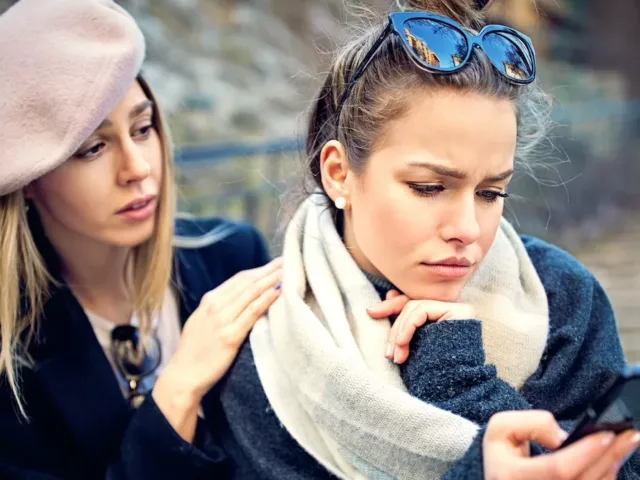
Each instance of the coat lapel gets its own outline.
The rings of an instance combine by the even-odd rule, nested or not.
[[[55,283],[51,288],[51,295],[40,318],[37,339],[29,349],[36,367],[34,372],[36,379],[49,401],[43,403],[51,408],[36,414],[47,417],[50,423],[55,421],[58,430],[65,431],[67,438],[75,442],[78,449],[86,453],[86,458],[78,459],[93,465],[107,462],[105,456],[113,454],[109,449],[118,445],[132,412],[121,391],[113,371],[96,337],[83,309],[63,280],[57,255],[47,238],[35,209],[30,209],[28,216],[30,228],[39,250]]]
[[[37,342],[31,350],[36,364],[35,374],[42,388],[50,396],[50,403],[60,418],[60,422],[80,449],[86,453],[90,462],[106,462],[105,455],[116,454],[109,449],[118,445],[133,412],[123,397],[112,368],[105,355],[81,306],[67,287],[63,286],[54,291],[44,310]],[[203,262],[193,252],[177,250],[174,278],[179,288],[181,320],[183,324],[198,305],[203,294],[213,287],[211,273],[205,267]],[[41,412],[48,416],[52,412]]]
[[[63,287],[54,293],[44,309],[37,342],[32,350],[35,363],[35,376],[49,397],[52,412],[40,412],[45,415],[56,415],[79,451],[84,451],[90,464],[107,462],[105,456],[114,453],[109,449],[120,443],[118,439],[122,436],[132,412],[122,394],[112,369],[81,306],[67,288]]]

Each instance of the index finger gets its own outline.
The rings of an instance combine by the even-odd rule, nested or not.
[[[546,411],[538,410],[531,410],[527,411],[517,411],[501,412],[494,415],[489,421],[485,435],[485,441],[503,441],[508,440],[516,446],[530,441],[534,441],[548,448],[557,448],[563,442],[567,435],[560,427],[551,413]]]
[[[401,313],[403,309],[410,300],[406,295],[400,295],[393,298],[385,300],[380,303],[368,308],[367,312],[373,319],[380,319],[388,317],[392,315],[396,315]]]

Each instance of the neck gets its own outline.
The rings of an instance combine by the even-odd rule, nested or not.
[[[132,250],[128,247],[116,246],[95,240],[59,225],[47,225],[47,221],[43,218],[43,225],[48,239],[55,250],[60,260],[62,277],[72,290],[84,308],[95,312],[117,323],[129,321],[132,311],[132,307],[127,278],[127,259]]]
[[[385,277],[374,275],[364,270],[362,270],[365,276],[378,292],[384,292],[384,296],[386,296],[386,293],[391,290],[397,290],[397,288],[388,280]]]

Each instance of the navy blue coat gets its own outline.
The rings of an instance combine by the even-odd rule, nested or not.
[[[44,479],[94,479],[105,478],[117,480],[164,479],[219,479],[230,477],[230,466],[204,422],[199,420],[194,445],[183,441],[168,423],[150,396],[136,411],[129,407],[122,394],[113,371],[98,342],[82,308],[68,288],[63,286],[54,290],[41,318],[38,340],[30,350],[36,368],[21,370],[21,384],[29,422],[20,417],[6,380],[0,381],[0,478]],[[249,226],[238,224],[232,234],[220,242],[204,248],[176,251],[174,277],[180,284],[179,301],[181,322],[185,321],[197,306],[202,295],[220,284],[238,272],[264,264],[269,257],[259,234]],[[179,235],[196,236],[227,223],[222,220],[179,220],[176,227]],[[37,222],[32,222],[32,229],[38,245],[52,274],[60,278],[56,257]],[[218,425],[225,420],[210,418]]]

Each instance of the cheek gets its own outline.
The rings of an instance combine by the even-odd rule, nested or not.
[[[162,143],[157,133],[154,130],[154,134],[144,146],[143,154],[150,167],[152,178],[159,184],[163,177],[164,173],[164,161]]]
[[[38,180],[34,185],[35,196],[51,216],[59,220],[67,219],[73,223],[89,218],[96,218],[100,211],[109,206],[109,202],[106,201],[110,187],[105,179],[111,178],[110,173],[98,168],[92,168],[88,165],[72,165],[68,167],[65,165]]]
[[[477,242],[478,245],[482,251],[482,256],[484,257],[492,245],[501,221],[503,210],[502,208],[493,207],[482,213],[478,217],[480,225],[481,233],[480,237]]]
[[[406,185],[397,181],[387,182],[382,189],[376,190],[366,187],[360,192],[357,204],[358,209],[354,209],[353,220],[355,236],[365,255],[378,258],[370,258],[372,263],[380,265],[385,262],[381,255],[386,259],[403,256],[406,262],[407,256],[424,245],[435,232],[435,226],[436,216],[429,210],[429,201],[418,197],[412,193]],[[392,263],[399,263],[395,259]]]

